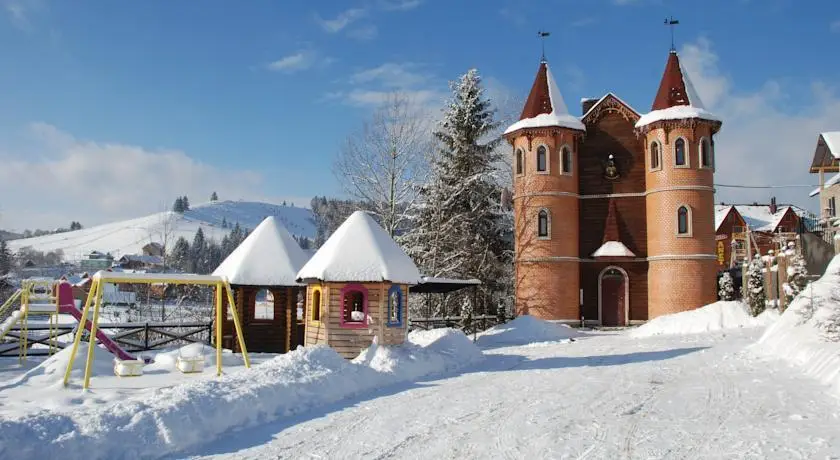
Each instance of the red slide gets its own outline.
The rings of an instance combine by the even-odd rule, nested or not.
[[[60,282],[58,286],[59,313],[72,315],[77,321],[81,321],[82,313],[75,305],[75,301],[73,297],[72,286],[66,282]],[[104,345],[107,350],[121,360],[135,360],[137,359],[125,351],[114,341],[109,337],[100,329],[97,329],[96,338]],[[91,328],[91,322],[89,318],[85,323],[85,327],[89,332]]]

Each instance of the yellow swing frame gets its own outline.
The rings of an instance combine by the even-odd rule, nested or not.
[[[90,311],[90,307],[94,305],[90,331],[90,343],[87,354],[85,367],[83,389],[89,388],[97,330],[103,295],[103,287],[104,283],[121,284],[159,284],[194,285],[213,286],[215,290],[215,329],[216,359],[217,377],[222,375],[222,340],[223,292],[231,309],[238,342],[246,368],[250,368],[250,362],[242,332],[242,328],[229,282],[224,277],[208,275],[127,273],[99,271],[93,277],[92,284],[87,296],[72,347],[71,353],[64,377],[65,388],[69,383],[73,366]]]

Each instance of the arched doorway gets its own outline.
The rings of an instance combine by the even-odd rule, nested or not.
[[[629,279],[626,271],[619,267],[613,266],[603,269],[599,276],[599,318],[603,326],[624,326],[628,324],[629,316]]]

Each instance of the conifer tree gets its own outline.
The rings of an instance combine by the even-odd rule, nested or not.
[[[216,192],[214,190],[211,195],[210,200],[212,202],[218,201],[218,196]]]
[[[5,240],[0,238],[0,275],[5,275],[11,270],[13,262],[13,256]]]
[[[764,275],[763,270],[764,264],[760,256],[756,255],[754,259],[750,262],[748,270],[748,286],[750,311],[753,316],[757,316],[765,310],[766,306],[766,296],[764,284]]]
[[[173,205],[172,210],[173,212],[182,213],[184,212],[184,205],[183,198],[181,197],[177,197]]]
[[[727,271],[722,274],[719,283],[719,296],[721,300],[727,301],[731,301],[735,300],[735,292],[733,280],[731,274]]]
[[[190,248],[191,272],[196,273],[204,273],[206,266],[206,255],[207,245],[203,230],[200,226],[194,237],[192,244]]]
[[[490,101],[485,97],[478,72],[473,68],[451,84],[452,96],[442,120],[434,134],[438,149],[434,158],[429,182],[420,189],[418,204],[413,217],[414,228],[400,241],[424,273],[431,276],[480,279],[485,294],[499,291],[507,280],[505,269],[511,262],[509,258],[511,241],[504,239],[506,221],[500,205],[501,188],[497,180],[499,157],[496,147],[501,139],[492,135],[497,127]],[[451,305],[464,317],[474,312],[473,296],[451,296]],[[487,296],[477,296],[479,301]]]
[[[190,270],[191,266],[191,255],[189,242],[181,235],[176,241],[171,251],[169,258],[171,266],[177,270],[186,271]]]
[[[183,211],[181,212],[185,212],[190,210],[190,206],[189,201],[187,196],[183,196],[182,199],[182,205]]]
[[[808,273],[805,260],[803,256],[799,254],[794,254],[790,259],[790,264],[787,268],[787,281],[783,287],[786,297],[786,305],[790,305],[794,298],[805,289],[808,283],[807,279]]]

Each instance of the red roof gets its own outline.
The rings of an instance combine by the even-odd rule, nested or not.
[[[676,106],[685,106],[692,105],[681,68],[678,56],[676,51],[671,51],[669,55],[659,89],[653,104],[652,110],[661,110]]]
[[[548,85],[547,70],[547,66],[544,60],[540,65],[536,77],[520,117],[520,120],[535,117],[540,114],[547,114],[552,113],[552,104]]]

